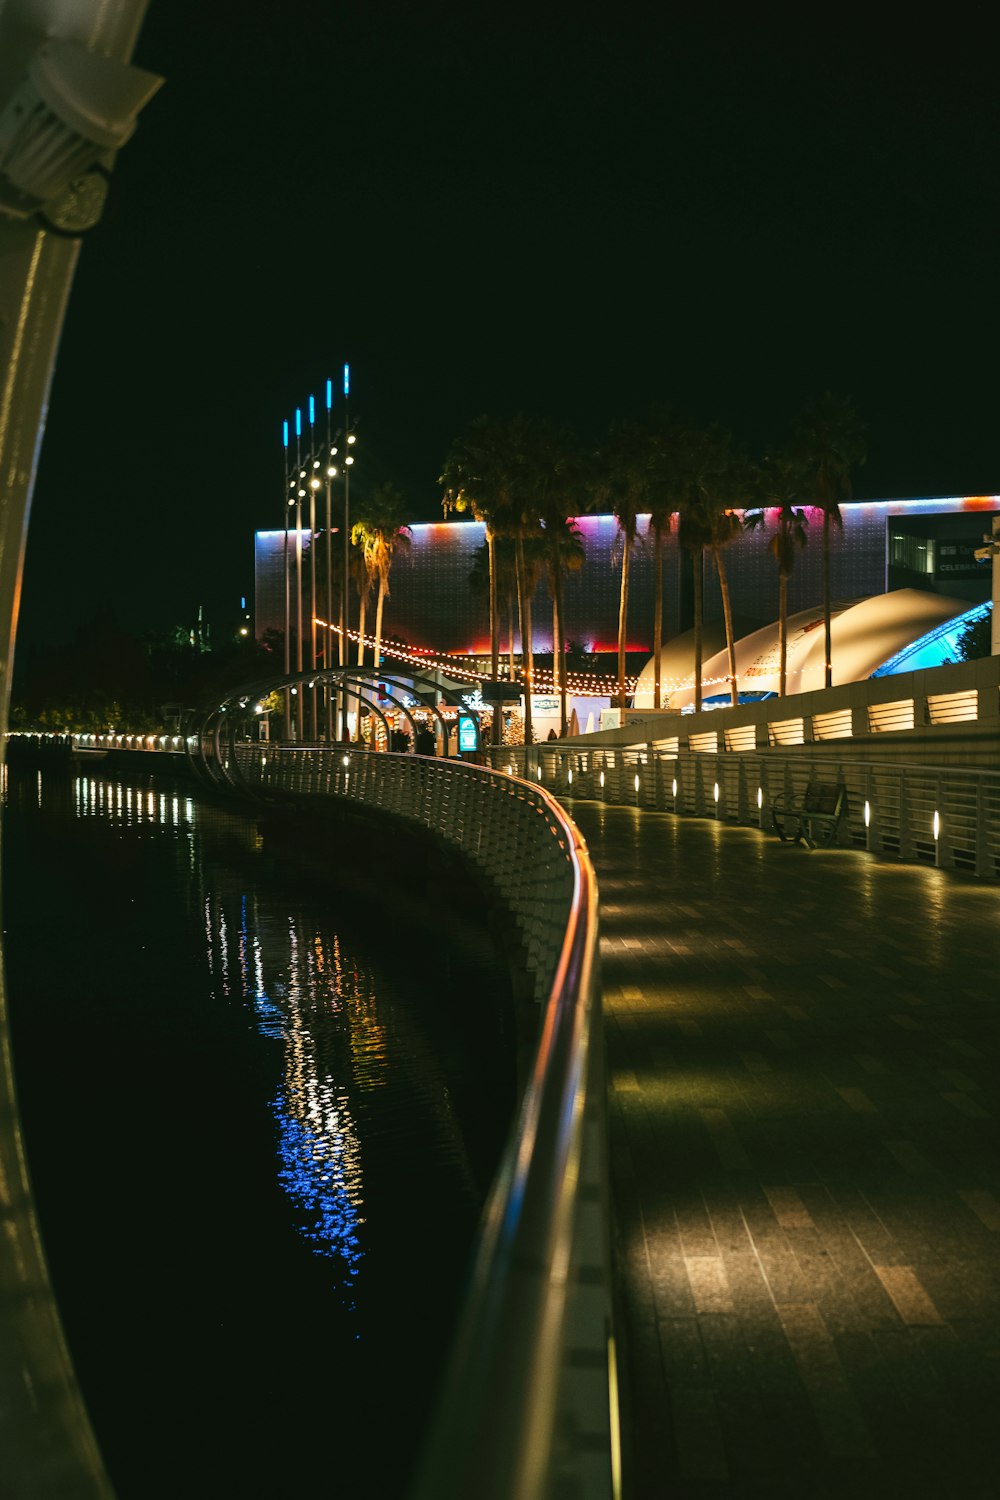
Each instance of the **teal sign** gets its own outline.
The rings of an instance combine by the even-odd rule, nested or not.
[[[458,717],[458,748],[460,754],[477,752],[479,748],[479,737],[477,721],[475,715],[460,713]]]

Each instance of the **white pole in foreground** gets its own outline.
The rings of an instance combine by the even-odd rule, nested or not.
[[[145,0],[75,0],[73,6],[48,0],[0,0],[0,139],[5,143],[0,181],[0,535],[0,747],[6,722],[26,529],[59,337],[83,233],[98,221],[116,149],[131,136],[135,114],[162,80],[128,65],[145,8]],[[0,1442],[4,1493],[47,1500],[111,1500],[112,1491],[76,1380],[48,1276],[21,1135],[0,964],[0,1172],[5,1183],[4,1233],[0,1238]],[[43,120],[49,134],[44,140],[32,131]]]

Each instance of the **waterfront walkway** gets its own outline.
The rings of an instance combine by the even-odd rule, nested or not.
[[[727,1500],[733,1497],[977,1500],[1000,1496],[1000,1139],[996,1088],[1000,1064],[1000,885],[844,850],[810,852],[754,830],[587,802],[569,804],[591,850],[600,884],[615,1224],[624,1285],[627,1493],[634,1500]]]

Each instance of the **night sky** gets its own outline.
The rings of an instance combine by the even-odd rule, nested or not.
[[[951,495],[1000,491],[996,428],[998,111],[988,6],[947,9],[937,27],[819,7],[587,5],[510,6],[152,0],[135,61],[167,78],[119,159],[105,220],[84,244],[58,362],[31,523],[21,640],[64,639],[105,604],[139,631],[189,623],[202,603],[217,634],[234,625],[240,594],[252,595],[252,531],[280,524],[283,494],[280,424],[349,359],[358,441],[357,487],[390,479],[405,492],[414,521],[441,516],[437,476],[449,444],[478,413],[528,412],[570,422],[584,442],[597,442],[609,421],[667,398],[696,420],[721,420],[758,452],[779,436],[808,396],[830,389],[852,396],[869,428],[869,462],[856,478],[858,496]]]

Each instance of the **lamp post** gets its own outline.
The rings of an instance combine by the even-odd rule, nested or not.
[[[288,512],[292,502],[292,493],[297,486],[297,480],[292,477],[289,424],[286,419],[283,423],[283,435],[285,482],[282,515],[284,622],[283,661],[285,678],[290,675],[290,587],[288,533]],[[284,691],[284,732],[287,737],[290,732],[290,693],[287,686]]]
[[[295,671],[302,674],[305,664],[304,604],[303,503],[308,497],[310,638],[309,667],[315,672],[332,664],[331,622],[333,614],[333,481],[339,477],[338,448],[332,441],[333,381],[327,379],[325,439],[317,442],[316,397],[308,397],[308,450],[303,452],[303,410],[296,407],[294,463],[292,458],[289,422],[283,422],[284,465],[286,486],[283,525],[284,595],[284,668],[286,677],[292,672],[292,604],[290,518],[287,512],[294,506],[295,607]],[[348,664],[350,507],[350,470],[356,436],[349,431],[348,404],[351,371],[346,363],[343,368],[345,457],[343,462],[344,500],[343,576],[340,605],[340,666]],[[317,547],[317,515],[320,492],[325,486],[325,581],[327,633],[320,651],[318,628],[320,554]],[[290,737],[304,737],[304,692],[300,689],[285,688],[286,723]],[[320,692],[314,683],[311,687],[310,728],[314,741],[320,736]],[[334,736],[333,689],[325,687],[325,732],[329,740]],[[347,732],[347,692],[342,688],[343,733]],[[297,696],[295,727],[290,718],[290,696]]]
[[[296,596],[296,672],[301,674],[303,667],[303,602],[302,579],[302,501],[307,494],[302,484],[306,472],[301,465],[301,409],[296,408],[296,449],[297,469],[299,482],[296,488],[295,522]],[[296,738],[301,741],[304,731],[303,697],[301,691],[297,691],[296,720]]]
[[[343,548],[343,574],[341,598],[341,645],[340,660],[342,666],[346,666],[348,661],[349,595],[350,506],[349,502],[350,458],[347,448],[350,441],[349,417],[350,373],[349,363],[345,363],[343,369],[344,425],[345,454],[344,459],[344,525]],[[348,737],[348,701],[346,687],[343,696],[343,713],[342,736],[345,741]],[[359,699],[358,734],[360,739],[360,703]]]
[[[315,455],[315,398],[309,395],[310,457],[307,461],[308,483],[310,508],[309,515],[310,542],[309,547],[310,595],[310,669],[315,673],[318,666],[316,612],[317,602],[316,579],[316,507],[317,493],[321,485],[319,474],[321,462]],[[310,688],[310,728],[313,741],[318,740],[318,696],[314,680]]]
[[[331,463],[334,455],[331,442],[332,380],[326,379],[326,436],[325,515],[326,525],[325,548],[326,590],[325,618],[327,623],[324,639],[323,659],[325,668],[329,668],[331,650],[330,623],[332,619],[332,481],[336,474],[336,467]],[[325,691],[325,702],[326,736],[329,743],[333,741],[333,698],[329,680],[327,680]]]

